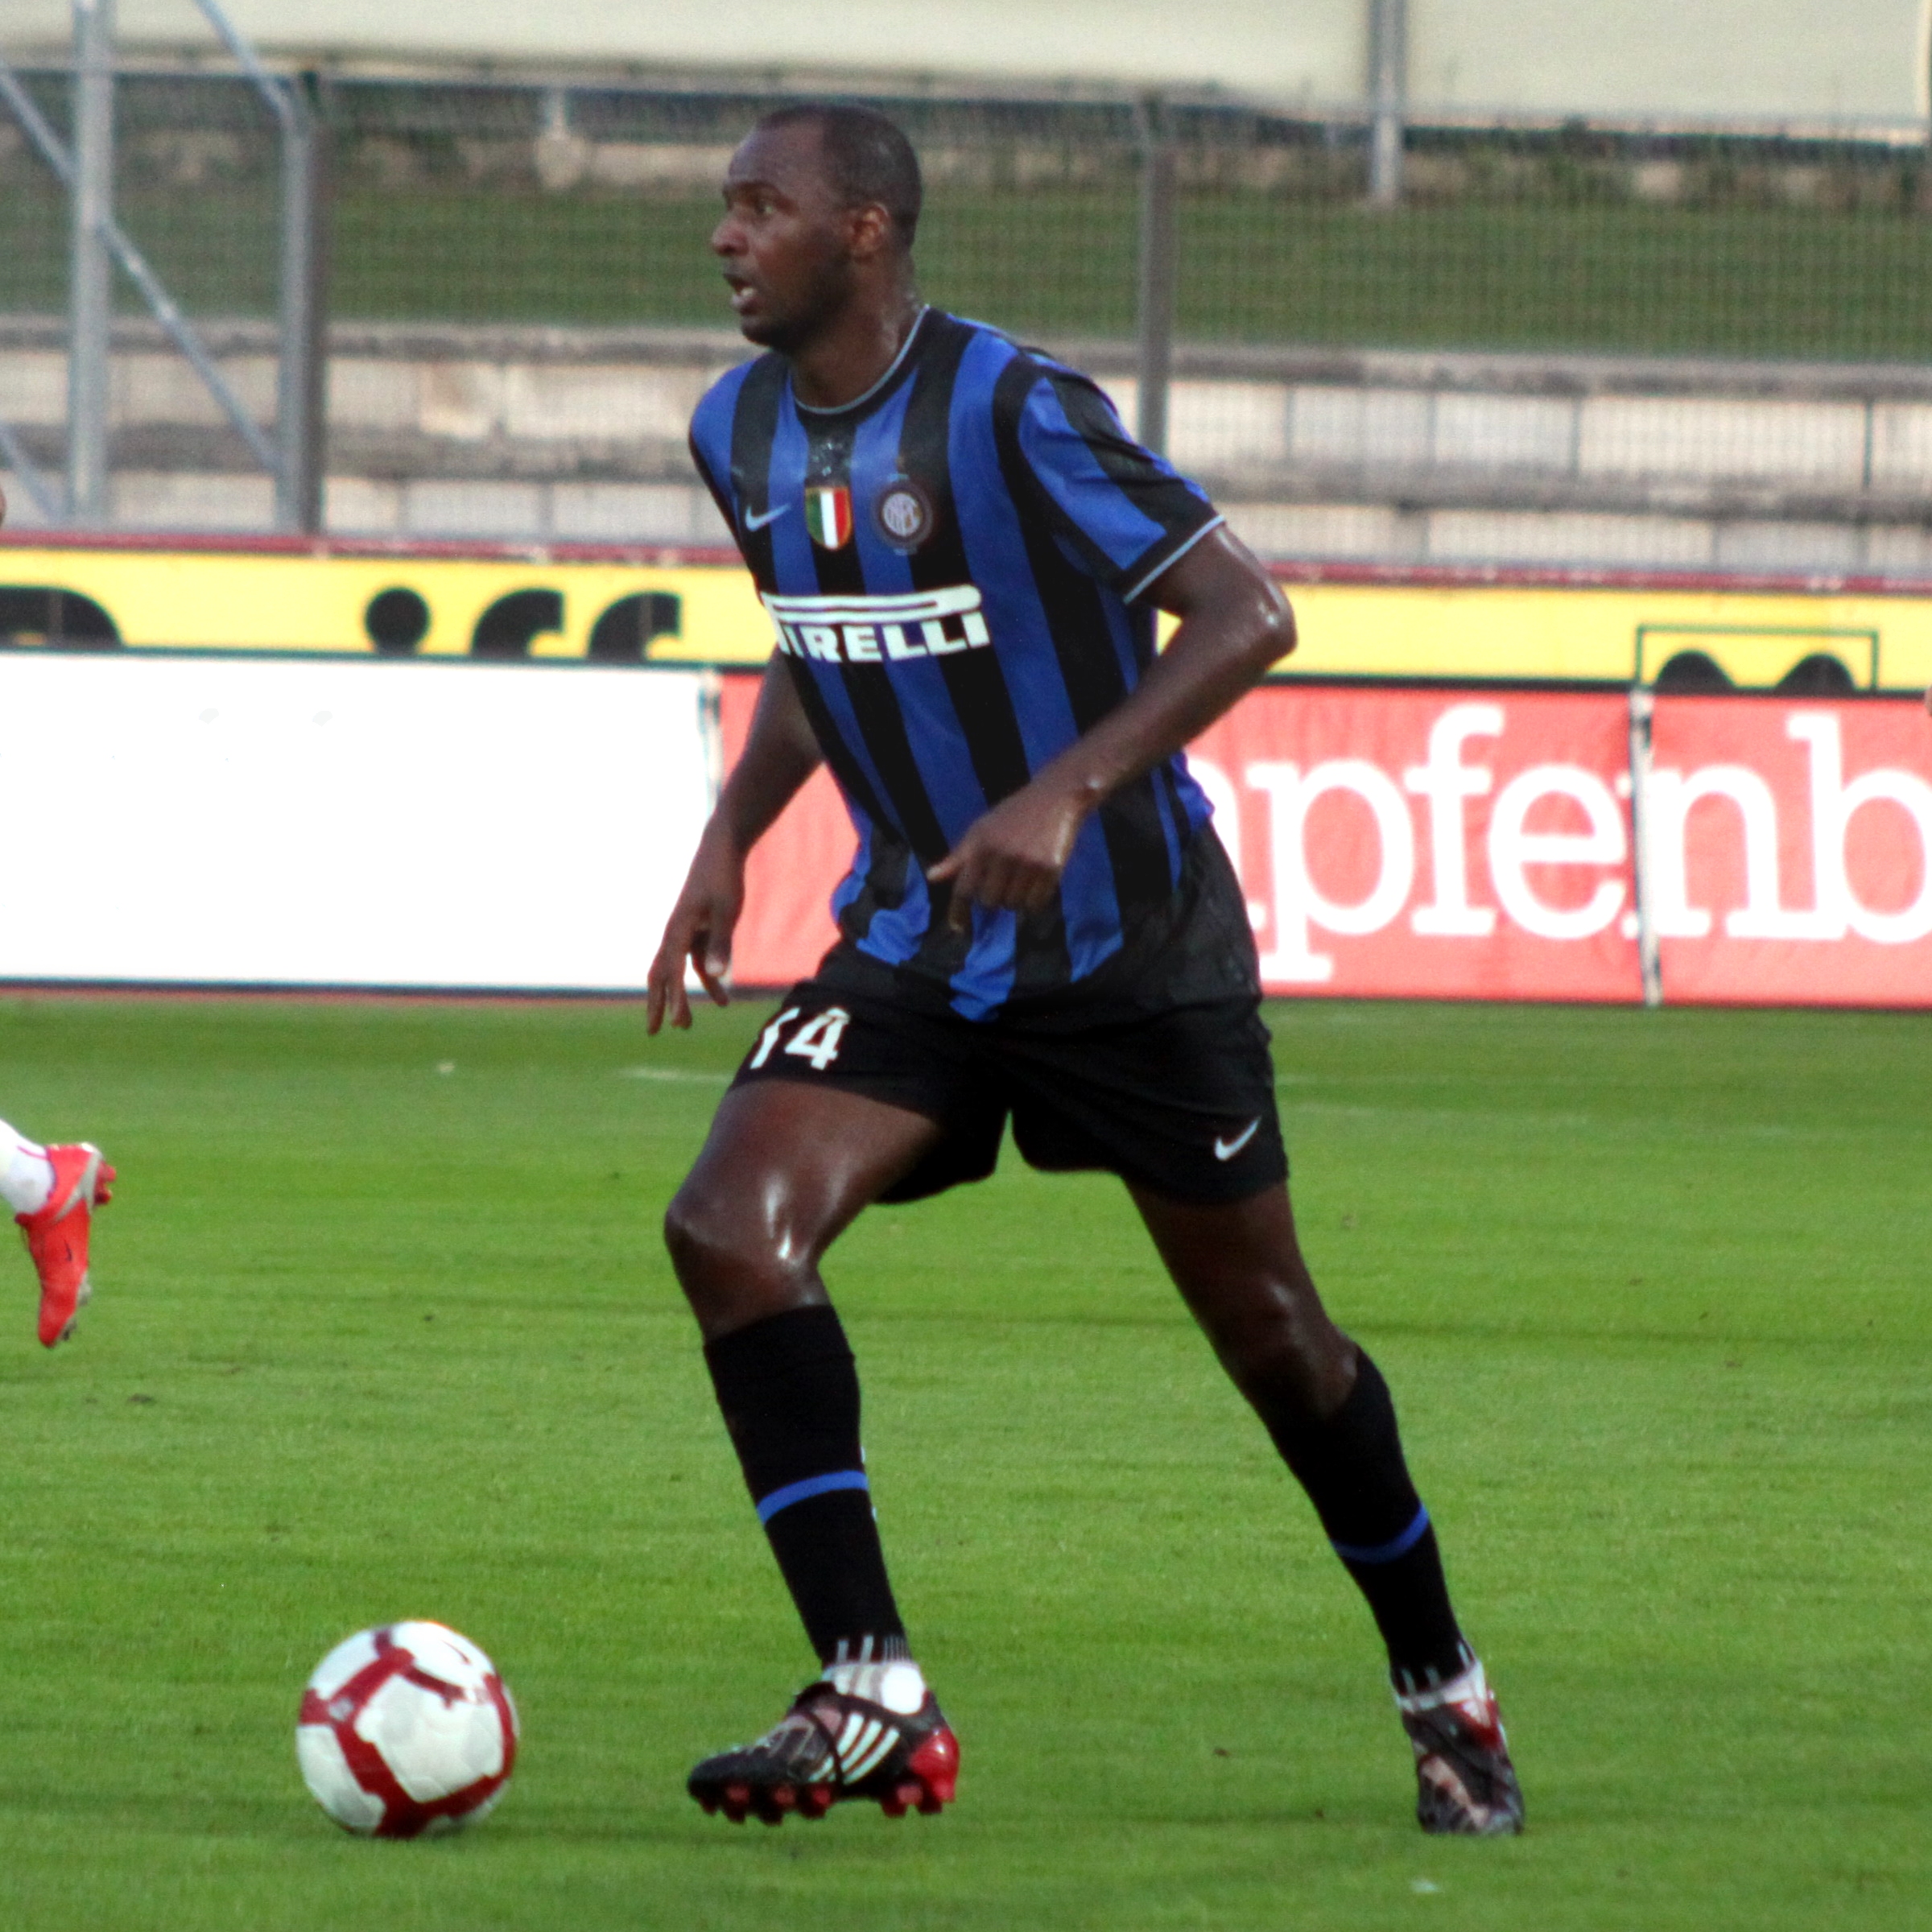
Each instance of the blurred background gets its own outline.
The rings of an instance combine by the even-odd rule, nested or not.
[[[16,527],[712,546],[726,540],[683,448],[688,410],[710,379],[741,354],[705,244],[728,153],[762,109],[799,93],[874,99],[913,134],[930,186],[919,259],[930,299],[998,324],[1092,368],[1141,431],[1208,483],[1249,541],[1277,559],[1916,575],[1932,571],[1932,188],[1926,0],[1620,0],[1571,9],[1520,0],[1072,0],[799,7],[506,0],[6,0],[0,20],[0,467]]]

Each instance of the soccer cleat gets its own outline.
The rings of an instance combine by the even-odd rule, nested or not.
[[[1480,1661],[1451,1680],[1418,1691],[1396,1693],[1397,1708],[1414,1753],[1418,1785],[1417,1816],[1422,1830],[1431,1834],[1488,1836],[1519,1834],[1524,1827],[1524,1804],[1496,1700]]]
[[[92,1216],[96,1207],[107,1203],[116,1172],[93,1146],[85,1143],[47,1147],[46,1153],[53,1169],[54,1185],[47,1203],[36,1212],[15,1216],[41,1283],[38,1334],[42,1344],[51,1348],[72,1333],[80,1309],[91,1297],[89,1260]]]
[[[768,1824],[778,1825],[788,1813],[808,1819],[821,1818],[835,1802],[858,1799],[876,1801],[887,1816],[901,1817],[910,1809],[935,1814],[955,1798],[959,1761],[958,1743],[914,1664],[895,1663],[829,1666],[824,1677],[804,1688],[780,1723],[754,1743],[705,1758],[690,1773],[687,1789],[704,1809],[739,1823],[754,1814]]]

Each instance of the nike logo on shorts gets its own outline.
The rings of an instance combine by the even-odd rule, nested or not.
[[[748,532],[757,532],[787,513],[795,506],[788,502],[774,509],[770,509],[762,514],[754,514],[746,510],[743,518],[744,526]]]
[[[1257,1117],[1241,1133],[1230,1141],[1216,1137],[1214,1144],[1214,1153],[1217,1160],[1224,1162],[1232,1159],[1243,1150],[1253,1137],[1261,1124],[1261,1117]]]

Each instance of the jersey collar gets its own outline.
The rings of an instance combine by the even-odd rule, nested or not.
[[[841,416],[859,410],[878,398],[894,381],[905,365],[921,335],[931,306],[924,303],[919,309],[902,345],[887,369],[861,394],[844,404],[828,407],[806,405],[797,398],[788,370],[786,387],[795,407],[802,416],[820,419]]]

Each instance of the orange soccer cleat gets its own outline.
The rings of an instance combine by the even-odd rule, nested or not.
[[[115,1171],[94,1146],[82,1143],[47,1147],[46,1154],[53,1168],[54,1185],[47,1203],[35,1212],[15,1216],[41,1282],[38,1335],[43,1346],[52,1348],[72,1333],[80,1309],[89,1298],[89,1253],[93,1209],[109,1202]]]

